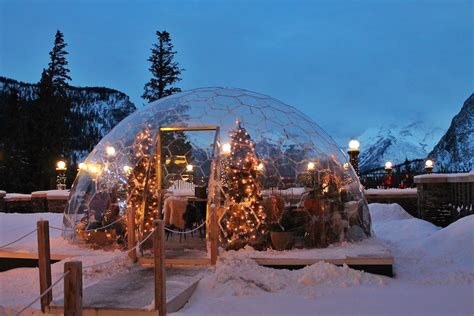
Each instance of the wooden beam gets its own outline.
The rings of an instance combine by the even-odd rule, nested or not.
[[[161,220],[157,220],[155,228],[153,244],[154,248],[154,271],[155,291],[154,295],[155,299],[155,310],[157,310],[160,316],[166,315],[166,292],[165,259],[165,243],[164,222]]]
[[[217,221],[216,210],[215,208],[211,208],[209,209],[210,213],[210,226],[209,224],[210,230],[209,234],[210,244],[210,257],[211,265],[215,265],[217,261],[218,251],[218,232]]]
[[[0,251],[0,258],[17,259],[27,259],[38,260],[39,258],[39,254],[35,252],[26,252],[8,251],[8,249],[5,251]],[[73,256],[74,255],[56,254],[50,254],[50,260],[53,261],[60,261]]]
[[[166,309],[167,313],[174,313],[180,310],[189,300],[197,287],[198,284],[200,280],[198,280],[191,284],[187,289],[180,293],[166,304]]]
[[[310,265],[314,264],[318,262],[325,262],[338,265],[346,264],[349,265],[393,265],[393,257],[350,257],[333,259],[329,258],[293,258],[271,257],[255,257],[251,259],[253,259],[260,265],[272,265],[276,266],[281,265],[289,266],[293,265],[297,266]]]
[[[136,249],[133,249],[134,248],[136,244],[135,220],[135,211],[133,207],[127,209],[127,243],[128,251],[129,251],[128,256],[134,264],[137,260]],[[134,250],[130,251],[132,249]]]
[[[82,262],[78,261],[71,261],[65,263],[64,268],[64,272],[69,274],[65,275],[64,286],[64,314],[70,316],[78,316],[82,315],[82,297],[83,293],[82,278]]]
[[[47,221],[41,220],[37,222],[37,232],[38,254],[39,279],[40,283],[40,294],[44,293],[52,284],[51,275],[51,256],[50,251],[49,228],[49,222]],[[52,291],[53,290],[49,290],[45,295],[41,297],[41,309],[44,314],[46,308],[50,304],[53,298]]]
[[[210,265],[211,261],[210,262],[210,258],[165,258],[165,266],[167,267],[180,266],[205,266]],[[154,259],[152,258],[140,257],[138,260],[139,264],[143,266],[153,266],[154,264]]]

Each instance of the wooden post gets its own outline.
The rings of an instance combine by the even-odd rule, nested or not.
[[[218,211],[214,208],[216,207],[212,207],[207,211],[210,211],[210,216],[209,220],[210,220],[209,226],[210,230],[209,236],[210,240],[210,247],[211,265],[215,265],[217,261],[218,249],[217,245],[218,241],[218,237],[217,235],[218,231],[217,222],[217,217],[216,212]]]
[[[155,308],[159,313],[160,316],[166,315],[166,291],[165,268],[165,245],[164,226],[164,222],[161,220],[155,220],[156,225],[155,230],[153,238],[154,254],[154,270],[155,292]]]
[[[133,208],[129,208],[127,211],[127,243],[129,252],[128,255],[130,259],[131,259],[133,263],[137,262],[136,249],[133,249],[135,246],[136,242],[135,225],[135,212]],[[130,251],[132,249],[134,250]]]
[[[64,272],[70,272],[65,276],[64,285],[64,315],[73,316],[77,316],[82,315],[82,298],[83,294],[82,279],[82,262],[78,261],[71,261],[65,263],[64,268]]]
[[[39,279],[40,283],[40,293],[42,293],[48,289],[52,285],[51,272],[51,258],[50,251],[49,228],[49,222],[47,221],[41,220],[37,222],[37,232],[38,254]],[[44,314],[45,308],[50,305],[53,298],[52,295],[52,290],[49,290],[41,299],[41,309]]]

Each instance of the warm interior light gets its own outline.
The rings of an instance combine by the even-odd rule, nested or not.
[[[385,164],[385,169],[392,169],[393,164],[391,163],[393,162],[387,161]]]
[[[349,150],[355,151],[359,150],[360,145],[359,141],[358,141],[354,139],[349,142]]]
[[[81,170],[85,170],[86,168],[86,164],[81,162],[80,164],[79,162],[78,168]]]
[[[186,171],[188,172],[192,172],[193,170],[193,165],[189,164],[186,166]]]
[[[264,169],[264,165],[263,162],[260,162],[257,166],[257,168],[255,168],[259,171],[262,171]]]
[[[131,172],[132,168],[130,166],[126,165],[122,167],[124,168],[123,169],[125,173],[127,173]]]
[[[66,168],[66,162],[61,160],[60,160],[58,161],[57,161],[56,165],[56,169],[59,170],[65,170]]]
[[[309,162],[307,165],[307,170],[309,171],[313,171],[315,168],[315,164],[313,162]]]
[[[87,169],[88,169],[89,172],[93,174],[99,174],[100,172],[100,167],[98,165],[94,164],[89,164]]]
[[[115,156],[116,152],[115,148],[112,146],[107,146],[106,149],[106,153],[107,155],[112,157]]]
[[[434,162],[431,160],[429,159],[425,161],[425,168],[433,168],[433,166]]]
[[[222,153],[225,154],[230,154],[231,152],[231,144],[229,143],[224,143],[222,146]]]

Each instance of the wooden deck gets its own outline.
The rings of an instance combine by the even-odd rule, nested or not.
[[[83,315],[157,315],[157,311],[152,311],[154,295],[154,273],[152,268],[136,267],[129,271],[118,274],[88,287],[83,289]],[[166,268],[166,307],[167,313],[176,312],[184,306],[191,296],[196,288],[199,281],[202,269],[192,268]],[[61,298],[60,300],[53,301],[46,311],[50,314],[62,314],[64,302]]]

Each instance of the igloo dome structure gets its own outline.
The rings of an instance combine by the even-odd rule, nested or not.
[[[265,249],[272,244],[272,233],[283,231],[292,235],[290,243],[308,247],[325,247],[334,242],[359,240],[371,236],[371,222],[368,208],[357,177],[346,156],[331,138],[311,119],[294,108],[268,96],[240,89],[224,88],[201,88],[166,97],[141,108],[126,118],[104,137],[80,166],[80,171],[73,185],[64,218],[65,225],[72,232],[67,236],[76,241],[106,244],[126,245],[130,229],[134,230],[134,240],[144,239],[152,229],[154,219],[164,217],[166,225],[177,227],[180,221],[184,223],[179,228],[185,231],[203,222],[208,230],[212,222],[218,228],[220,245],[227,249],[238,249],[248,244],[258,249]],[[165,210],[173,201],[182,203],[185,211],[179,214],[175,224]],[[211,221],[212,213],[217,220]],[[193,209],[198,215],[190,214]]]

